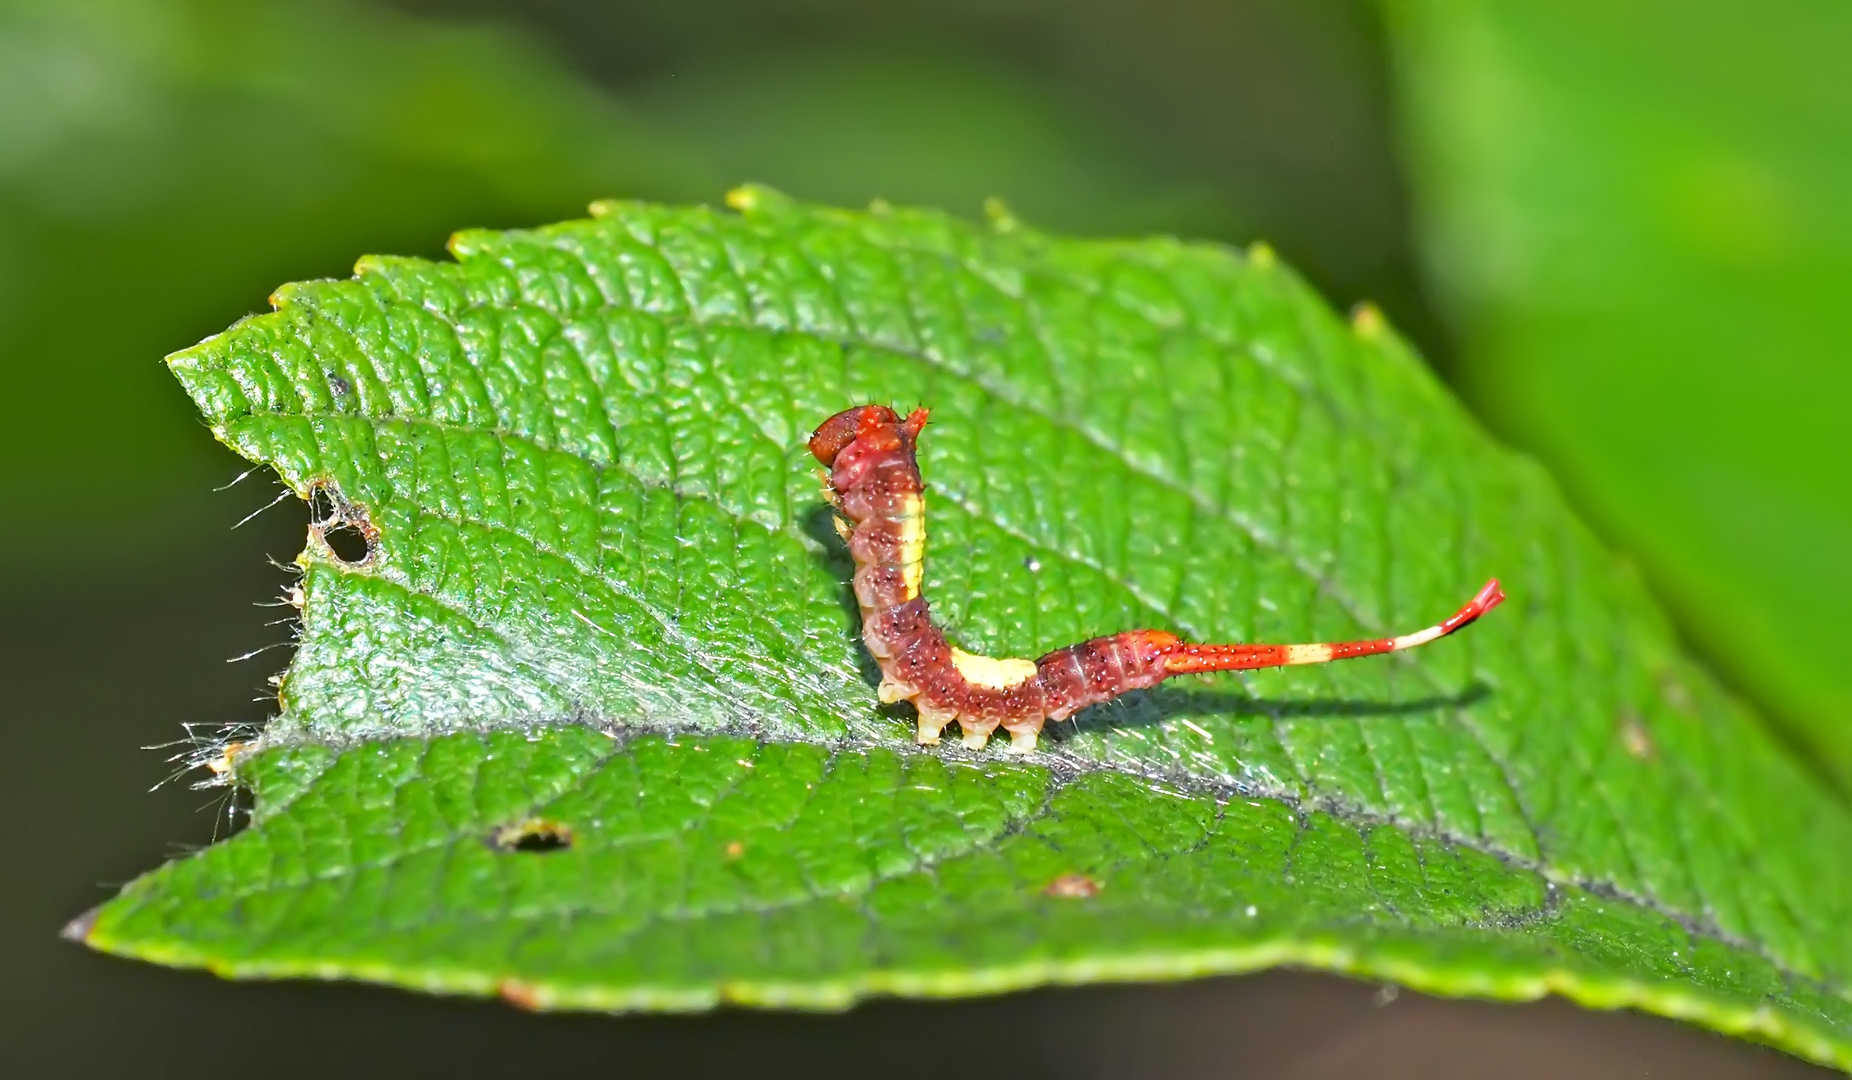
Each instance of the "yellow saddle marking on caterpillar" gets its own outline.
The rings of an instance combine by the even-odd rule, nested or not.
[[[904,496],[898,520],[901,526],[899,537],[900,548],[898,560],[902,569],[906,600],[911,600],[920,594],[923,581],[923,564],[925,541],[924,499],[920,494]]]
[[[987,689],[1004,690],[1018,685],[1037,675],[1037,666],[1034,661],[1018,658],[999,659],[970,654],[953,647],[951,654],[954,665],[967,683]]]

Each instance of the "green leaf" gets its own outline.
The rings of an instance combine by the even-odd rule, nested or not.
[[[1844,298],[1852,283],[1852,146],[1852,84],[1842,77],[1852,6],[1814,0],[1755,5],[1531,3],[1496,0],[1408,0],[1393,5],[1430,264],[1463,334],[1465,394],[1499,429],[1542,454],[1607,533],[1637,556],[1695,641],[1733,683],[1756,695],[1845,791],[1852,792],[1852,622],[1851,546],[1852,366],[1844,363]]]
[[[224,759],[257,798],[248,830],[136,881],[74,930],[99,949],[240,976],[339,976],[565,1008],[694,1008],[722,1000],[834,1008],[867,993],[967,994],[1054,981],[1174,977],[1292,963],[1393,980],[1434,992],[1636,1006],[1764,1040],[1818,1060],[1852,1064],[1847,815],[1679,650],[1637,583],[1597,547],[1535,467],[1493,446],[1371,310],[1346,325],[1270,256],[1167,241],[1081,242],[1036,235],[1000,214],[985,232],[928,212],[819,210],[748,188],[732,214],[621,202],[551,229],[458,235],[455,266],[371,257],[354,280],[285,287],[277,309],[169,359],[218,437],[325,506],[304,554],[302,637],[271,727]],[[879,707],[804,435],[830,411],[869,399],[936,409],[921,452],[932,514],[926,591],[961,645],[1015,656],[1138,625],[1228,641],[1352,637],[1431,623],[1497,571],[1513,600],[1467,634],[1392,658],[1175,683],[1082,716],[1031,758],[911,745],[908,717]],[[342,528],[375,536],[369,555],[332,541]]]

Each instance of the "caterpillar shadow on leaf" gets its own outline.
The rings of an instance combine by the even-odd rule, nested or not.
[[[1491,687],[1475,680],[1458,694],[1431,694],[1404,700],[1352,698],[1313,698],[1299,699],[1257,698],[1236,690],[1166,685],[1131,692],[1116,700],[1091,707],[1074,716],[1073,723],[1048,730],[1050,741],[1063,741],[1082,734],[1117,728],[1153,727],[1175,719],[1193,717],[1228,717],[1240,719],[1353,719],[1410,717],[1472,707],[1490,696]]]

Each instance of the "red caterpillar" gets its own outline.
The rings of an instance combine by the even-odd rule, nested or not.
[[[885,704],[910,699],[918,711],[918,742],[931,745],[954,719],[961,725],[967,747],[982,748],[999,725],[1011,733],[1013,750],[1030,753],[1044,724],[1178,674],[1319,663],[1413,648],[1460,630],[1505,599],[1495,578],[1446,622],[1400,637],[1350,642],[1288,645],[1190,644],[1163,630],[1128,631],[1062,648],[1034,661],[973,656],[951,646],[931,619],[921,588],[925,540],[923,487],[916,457],[916,441],[929,416],[923,408],[903,419],[887,406],[867,405],[833,415],[809,437],[808,449],[828,469],[826,493],[841,516],[835,522],[857,566],[852,584],[862,612],[864,642],[884,673],[878,695]]]

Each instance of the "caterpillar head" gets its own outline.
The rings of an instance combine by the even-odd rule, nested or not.
[[[878,443],[891,441],[897,445],[899,440],[915,441],[926,422],[928,413],[926,409],[917,409],[904,420],[891,407],[871,404],[845,410],[830,417],[809,437],[808,449],[825,468],[833,467],[839,454],[857,440],[868,439]]]
[[[899,424],[899,416],[890,407],[871,404],[848,409],[831,416],[809,437],[808,449],[825,468],[831,467],[842,450],[864,433],[872,433],[883,427]]]

